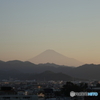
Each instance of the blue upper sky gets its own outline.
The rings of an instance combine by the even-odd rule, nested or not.
[[[26,60],[33,57],[42,52],[48,49],[52,49],[64,55],[69,57],[74,58],[83,62],[90,63],[100,63],[100,47],[99,45],[100,41],[99,36],[100,38],[100,0],[0,0],[0,60],[12,60],[17,59],[22,60]]]

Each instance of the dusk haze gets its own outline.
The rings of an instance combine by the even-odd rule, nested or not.
[[[0,0],[0,60],[6,61],[13,60],[18,60],[25,61],[38,55],[42,52],[46,50],[51,49],[67,57],[76,59],[80,61],[89,64],[93,63],[96,64],[100,64],[100,45],[99,47],[100,39],[100,12],[99,14],[100,6],[100,1],[98,0]]]
[[[100,0],[0,0],[0,100],[100,100]]]

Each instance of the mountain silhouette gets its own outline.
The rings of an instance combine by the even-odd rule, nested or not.
[[[73,77],[70,76],[66,74],[60,73],[62,72],[56,73],[55,73],[51,71],[47,71],[37,74],[33,75],[35,74],[32,75],[32,74],[27,78],[30,79],[43,80],[57,80],[55,81],[60,80],[65,80],[63,81],[73,80]],[[78,79],[76,78],[75,78],[76,80]]]
[[[83,64],[83,63],[75,59],[67,57],[53,50],[49,50],[51,49],[45,51],[33,58],[28,60],[29,61],[36,64],[43,63],[43,64],[46,63],[54,63],[60,65],[74,66],[79,66]]]
[[[57,76],[57,73],[60,73],[60,76],[57,77],[53,78],[50,76],[51,77],[50,79],[61,79],[62,77],[61,76],[66,77],[63,75],[61,74],[65,74],[67,75],[66,78],[68,76],[72,77],[84,79],[90,79],[94,80],[95,79],[100,80],[100,64],[96,65],[97,64],[85,64],[81,66],[77,67],[70,67],[61,65],[57,65],[52,63],[50,64],[51,63],[41,64],[34,64],[30,62],[26,61],[25,62],[16,60],[12,61],[10,61],[4,62],[5,61],[0,61],[0,80],[2,79],[6,79],[10,77],[14,78],[23,79],[41,79],[42,77],[43,75],[43,77],[48,75],[49,78],[49,75],[53,74],[52,76],[56,75]],[[47,77],[44,78],[48,79]],[[55,72],[56,74],[54,74]],[[61,77],[61,78],[58,78],[60,77]]]

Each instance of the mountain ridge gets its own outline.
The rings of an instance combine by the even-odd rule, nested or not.
[[[72,66],[76,66],[74,67],[82,65],[83,63],[73,58],[70,58],[63,55],[53,50],[49,49],[50,50],[47,50],[32,58],[27,61],[29,61],[36,64],[43,63],[54,63],[60,65]]]
[[[81,66],[77,67],[72,67],[60,65],[53,64],[49,65],[51,64],[34,64],[30,62],[24,61],[26,62],[20,61],[19,61],[13,60],[15,61],[10,61],[10,64],[8,60],[7,62],[0,61],[0,67],[1,77],[2,75],[6,76],[2,73],[4,72],[5,74],[9,73],[13,73],[11,75],[13,76],[14,73],[14,76],[16,76],[15,73],[24,74],[28,74],[26,73],[33,74],[31,73],[37,74],[42,73],[49,70],[50,71],[55,72],[53,73],[58,73],[60,72],[64,74],[66,74],[72,77],[74,77],[86,79],[100,79],[100,64],[96,65],[98,64],[94,65],[96,64],[85,64]]]

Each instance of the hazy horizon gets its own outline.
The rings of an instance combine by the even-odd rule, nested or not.
[[[67,0],[15,0],[10,0],[6,1],[4,0],[0,0],[0,15],[1,13],[0,20],[0,60],[6,61],[13,60],[17,60],[26,61],[26,60],[34,57],[46,50],[49,49],[55,50],[55,51],[60,53],[65,56],[76,59],[80,61],[85,63],[89,63],[100,64],[100,52],[100,47],[99,45],[100,41],[99,36],[100,38],[100,28],[99,30],[100,22],[100,12],[99,14],[100,5],[99,7],[100,1],[98,0],[86,0],[82,1],[78,0],[73,1]]]

